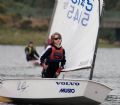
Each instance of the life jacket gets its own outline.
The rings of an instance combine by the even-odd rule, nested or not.
[[[56,47],[52,47],[52,52],[50,56],[50,61],[57,61],[55,62],[60,61],[63,59],[63,48],[62,47],[59,49],[54,48]]]
[[[28,46],[29,51],[28,49],[30,55],[32,52],[32,48]]]

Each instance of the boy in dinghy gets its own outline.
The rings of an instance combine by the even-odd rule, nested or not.
[[[40,59],[41,65],[43,67],[42,76],[44,78],[55,78],[59,76],[61,69],[63,69],[66,61],[65,56],[65,51],[61,45],[62,39],[61,35],[58,33],[54,33],[51,37],[51,43],[49,47],[48,46],[45,52],[44,52]]]
[[[39,55],[36,50],[34,46],[34,43],[31,41],[30,41],[27,46],[28,47],[25,47],[26,60],[29,62],[30,61],[35,61],[33,63],[36,65],[40,65],[36,63],[38,63],[37,60],[39,59]]]

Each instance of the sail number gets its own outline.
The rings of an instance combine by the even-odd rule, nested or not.
[[[83,7],[85,7],[87,11],[92,11],[93,5],[90,1],[92,0],[71,0],[73,4],[80,5]],[[85,5],[86,4],[88,5]]]
[[[90,0],[85,1],[87,0],[71,0],[72,4],[70,6],[68,10],[67,17],[75,22],[77,22],[77,23],[82,25],[83,26],[87,26],[90,18],[90,12],[92,11],[93,7],[93,5],[90,1]],[[78,7],[81,6],[81,8]]]

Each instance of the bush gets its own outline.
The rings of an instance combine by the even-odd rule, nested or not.
[[[113,29],[108,29],[104,28],[106,29],[101,29],[100,32],[100,36],[101,34],[100,38],[103,39],[108,40],[109,43],[113,43],[114,42],[116,38],[115,37],[115,30]]]
[[[12,20],[11,16],[7,15],[0,15],[0,23],[5,24],[9,24]]]
[[[42,25],[44,26],[37,26],[33,28],[34,30],[41,31],[43,32],[48,30],[48,26],[46,25]]]
[[[32,26],[32,21],[30,20],[23,20],[20,24],[20,28],[23,29],[30,29]]]
[[[11,16],[14,22],[19,21],[23,18],[22,17],[21,14],[17,13],[12,13]]]
[[[0,13],[5,13],[6,11],[6,6],[4,4],[0,3]]]

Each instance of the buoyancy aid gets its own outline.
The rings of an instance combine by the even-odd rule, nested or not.
[[[32,48],[28,46],[29,51],[28,49],[30,55],[32,52]]]
[[[62,47],[59,49],[54,48],[56,47],[52,47],[52,52],[50,56],[50,61],[61,61],[63,58],[63,48]]]

